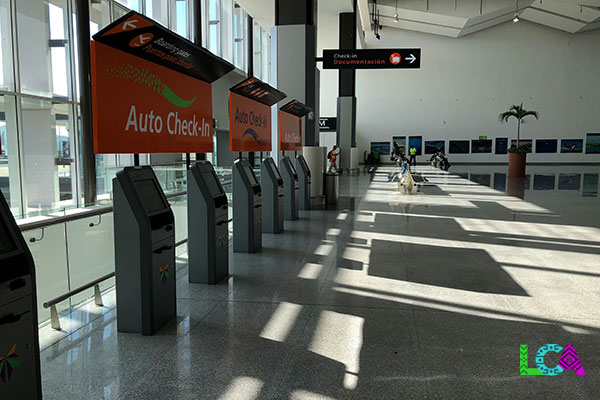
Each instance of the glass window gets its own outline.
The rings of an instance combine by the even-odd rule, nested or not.
[[[116,4],[113,4],[113,20],[116,20],[121,17],[127,14],[128,12],[129,11],[125,8]]]
[[[220,36],[220,45],[221,57],[228,61],[233,63],[234,32],[233,19],[233,0],[221,0],[221,21],[220,25],[221,29]]]
[[[190,31],[188,28],[188,14],[189,2],[186,0],[176,0],[174,10],[174,17],[172,22],[171,29],[180,35],[189,39],[191,39]]]
[[[115,0],[119,3],[132,10],[138,11],[138,13],[141,9],[140,4],[141,4],[141,0]]]
[[[37,0],[22,0],[17,2],[19,61],[22,92],[35,95],[50,97],[54,95],[60,97],[68,97],[69,87],[68,79],[69,73],[67,29],[66,5],[64,0],[41,1]]]
[[[0,0],[0,89],[8,90],[10,91],[14,90],[13,66],[12,33],[11,9],[9,0]]]
[[[233,62],[235,66],[245,71],[246,48],[244,39],[246,35],[246,14],[241,7],[237,4],[235,4],[233,18],[234,18],[233,25],[234,30],[233,31],[234,44],[233,55],[234,59]]]
[[[25,159],[24,166],[24,179],[27,204],[27,214],[33,214],[46,210],[74,206],[74,199],[75,187],[72,149],[74,148],[72,129],[72,118],[71,107],[67,104],[27,98],[22,98],[23,151]]]
[[[17,135],[16,101],[14,96],[1,95],[0,98],[0,188],[12,211],[15,216],[21,215],[21,195],[19,167],[19,155]]]
[[[262,29],[260,25],[256,22],[254,22],[253,29],[253,48],[254,56],[253,61],[254,75],[260,79],[263,80],[262,65],[262,53],[263,49],[262,42]]]
[[[221,45],[220,47],[221,39],[220,25],[221,17],[221,5],[220,0],[208,0],[208,26],[209,24],[208,33],[208,50],[212,52],[217,55],[221,55]]]
[[[168,27],[169,23],[168,11],[171,0],[146,0],[146,15],[163,25],[163,26]]]
[[[262,47],[261,53],[262,57],[262,68],[261,66],[262,77],[261,79],[266,82],[269,82],[270,78],[270,37],[269,33],[261,28],[262,41],[261,39]]]
[[[97,33],[97,32],[105,27],[110,24],[111,20],[110,9],[110,3],[106,0],[98,1],[96,0],[92,0],[89,8],[90,12],[90,37]]]

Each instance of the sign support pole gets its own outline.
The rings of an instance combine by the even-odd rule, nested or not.
[[[96,161],[94,151],[93,122],[92,115],[92,94],[90,77],[91,75],[91,57],[89,23],[89,4],[88,0],[77,0],[75,3],[75,15],[77,23],[76,32],[78,42],[80,46],[78,53],[79,73],[79,89],[81,116],[81,125],[80,148],[82,164],[81,170],[83,178],[83,189],[84,205],[92,204],[96,202],[97,189],[96,182]]]

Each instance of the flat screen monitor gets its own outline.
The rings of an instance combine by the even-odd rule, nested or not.
[[[0,221],[0,254],[7,253],[16,249],[16,245],[8,229],[8,226],[2,221]]]
[[[202,175],[212,197],[214,198],[222,196],[224,193],[216,175],[211,171],[204,171]]]
[[[278,168],[276,166],[273,159],[269,159],[268,162],[277,180],[281,180],[282,178]]]
[[[139,195],[145,209],[148,214],[154,214],[168,208],[163,199],[163,196],[154,179],[143,179],[139,180],[135,180],[134,183],[136,190]]]
[[[249,180],[252,186],[257,186],[258,184],[257,180],[253,172],[251,167],[248,165],[244,165],[244,169]]]
[[[285,158],[285,159],[289,166],[295,178],[297,178],[297,173],[295,168],[293,164],[289,158]]]
[[[309,177],[311,175],[310,170],[306,161],[304,157],[300,156],[298,159],[308,174]]]

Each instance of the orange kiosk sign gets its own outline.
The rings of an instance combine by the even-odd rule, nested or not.
[[[279,150],[284,151],[298,151],[302,150],[302,118],[313,110],[296,100],[292,100],[292,101],[281,107],[279,111]]]
[[[232,65],[214,56],[140,14],[131,12],[94,36],[95,41],[91,42],[92,60],[92,91],[95,153],[204,153],[213,151],[212,94],[211,82],[233,69]]]
[[[253,77],[244,81],[230,89],[229,98],[230,146],[230,152],[245,152],[272,151],[272,141],[271,137],[272,129],[271,106],[286,97],[284,93]]]

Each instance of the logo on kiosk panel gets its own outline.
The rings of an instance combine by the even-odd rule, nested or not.
[[[393,53],[390,57],[390,62],[394,65],[399,65],[402,60],[402,58],[400,54],[398,53]]]
[[[169,266],[167,263],[164,268],[161,267],[160,269],[159,282],[165,282],[169,277]]]
[[[271,151],[271,119],[270,117],[271,107],[250,99],[238,94],[230,92],[230,151],[234,152],[251,151]]]
[[[586,374],[578,355],[573,345],[569,344],[564,348],[556,344],[547,344],[539,348],[535,356],[536,367],[532,368],[528,368],[528,345],[521,344],[520,347],[520,375],[539,375],[556,376],[569,369],[575,371],[576,375],[586,375]],[[545,360],[546,353],[554,352],[560,354],[560,358],[556,366],[552,368],[547,366]]]
[[[18,359],[18,355],[16,353],[16,349],[17,343],[15,342],[12,346],[7,355],[3,357],[0,357],[0,378],[4,384],[10,381],[14,368],[23,363]]]
[[[94,114],[94,140],[96,153],[148,153],[213,152],[212,125],[212,86],[204,82],[96,42],[92,42],[92,81]]]

